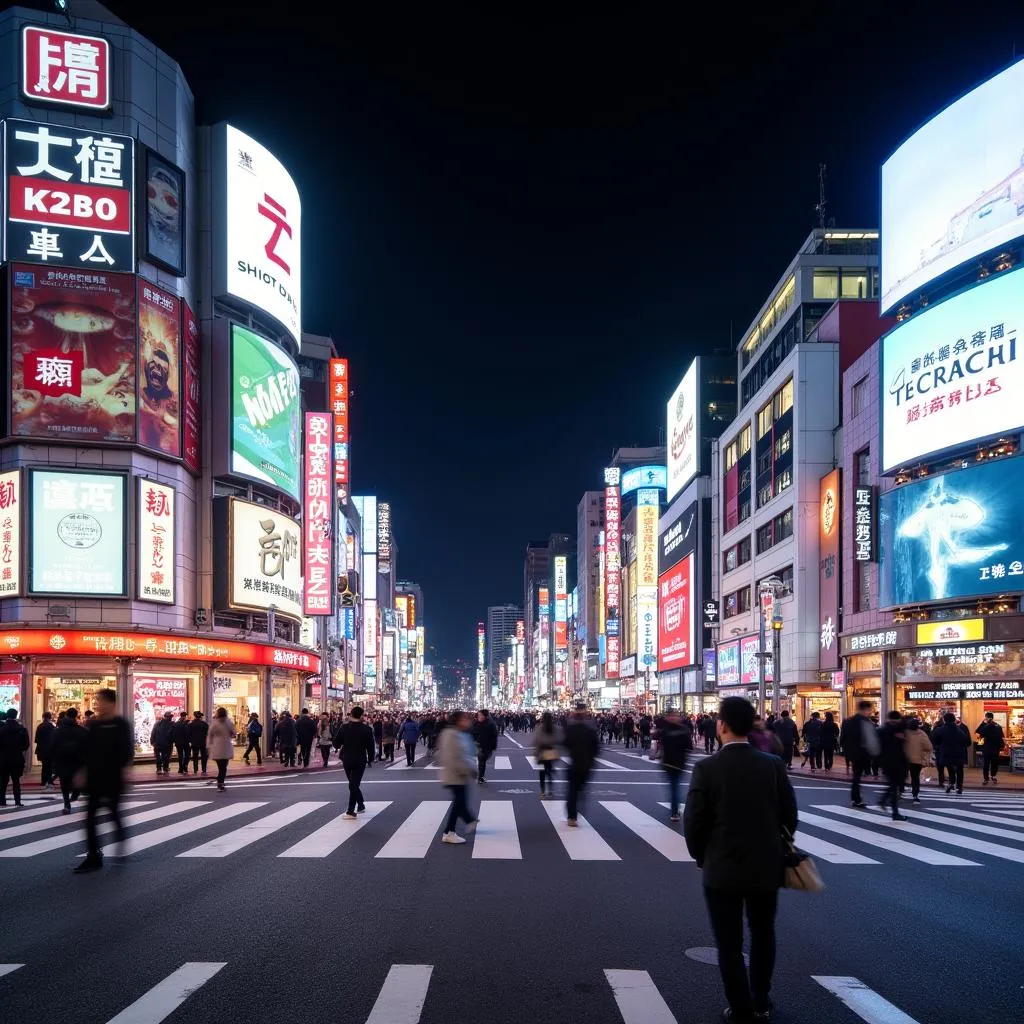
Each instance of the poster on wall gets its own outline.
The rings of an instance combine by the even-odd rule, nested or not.
[[[21,718],[22,707],[21,700],[21,675],[16,673],[10,674],[0,674],[0,716],[6,715],[7,710],[13,708],[17,713],[18,718]]]
[[[138,298],[139,345],[139,444],[176,458],[180,456],[180,333],[181,317],[180,300],[175,296],[140,280]]]
[[[30,473],[30,593],[51,594],[127,598],[126,478],[123,474],[65,472],[32,469]]]
[[[738,641],[728,641],[717,646],[717,686],[722,687],[737,686],[740,682],[740,657]]]
[[[136,434],[136,342],[134,277],[100,271],[82,272],[14,264],[11,268],[10,293],[10,431],[14,436],[73,441],[134,442]]]
[[[186,181],[184,172],[152,150],[146,149],[144,156],[144,170],[146,182],[143,227],[143,257],[180,277],[185,275],[185,238],[184,227],[186,220],[185,195]]]
[[[200,412],[201,334],[199,322],[188,303],[183,303],[182,410],[182,457],[185,465],[194,475],[201,471],[200,445],[201,441]]]
[[[693,582],[693,556],[689,555],[675,567],[659,578],[659,602],[658,670],[662,671],[692,664],[696,661],[693,639],[694,635]]]
[[[153,749],[150,738],[154,724],[169,710],[176,720],[182,711],[188,712],[188,679],[184,677],[161,677],[134,675],[132,693],[133,705],[133,725],[136,754],[151,754]]]
[[[139,600],[168,604],[175,604],[176,541],[175,528],[175,491],[173,487],[139,477],[137,481],[137,511],[136,518],[137,540],[137,596]]]
[[[22,496],[21,473],[19,469],[0,473],[0,597],[7,597],[19,595],[22,589],[21,566]]]
[[[298,368],[290,356],[274,343],[237,324],[231,324],[231,368],[232,388],[230,472],[275,486],[299,501],[301,410],[301,397]]]

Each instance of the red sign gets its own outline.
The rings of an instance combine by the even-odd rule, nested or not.
[[[180,452],[180,344],[181,322],[180,300],[175,296],[140,280],[138,291],[139,361],[139,444],[178,458]]]
[[[349,379],[348,360],[344,358],[330,359],[330,393],[329,398],[330,408],[334,418],[334,440],[335,484],[347,484],[349,480],[349,420],[348,415]]]
[[[95,110],[105,110],[111,106],[111,50],[109,42],[103,38],[38,26],[24,26],[22,32],[22,94],[31,101]]]
[[[56,227],[73,226],[77,228],[128,234],[131,229],[131,211],[128,203],[124,202],[124,190],[76,183],[69,187],[52,187],[39,179],[11,175],[9,182],[9,202],[8,215],[12,220]]]
[[[201,466],[200,443],[200,389],[201,337],[199,323],[194,313],[187,303],[183,303],[184,322],[182,408],[183,413],[182,454],[185,466],[195,474],[199,474]]]
[[[696,659],[693,641],[694,633],[693,584],[693,555],[689,554],[674,567],[659,577],[659,646],[658,669],[664,671],[695,663]]]
[[[332,518],[333,498],[331,480],[331,438],[333,431],[332,415],[328,413],[306,412],[305,419],[303,525],[305,578],[304,595],[304,614],[308,616],[332,614]]]
[[[620,667],[620,647],[619,636],[612,631],[619,629],[621,592],[621,506],[620,489],[618,485],[610,485],[605,487],[605,584],[606,606],[606,679],[618,678]],[[616,624],[609,629],[609,622]]]
[[[317,654],[293,648],[220,639],[216,637],[179,636],[138,632],[114,632],[83,630],[24,629],[0,631],[0,653],[7,657],[41,655],[130,657],[225,663],[289,668],[314,674],[321,672],[321,660]]]

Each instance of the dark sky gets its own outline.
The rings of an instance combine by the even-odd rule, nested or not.
[[[693,354],[725,344],[744,329],[814,224],[819,161],[827,164],[828,215],[840,226],[877,226],[879,163],[913,128],[956,95],[1009,62],[1024,42],[1024,16],[1019,5],[789,3],[750,19],[732,5],[677,5],[701,16],[628,17],[449,14],[439,5],[259,4],[208,5],[203,19],[178,18],[175,5],[111,1],[106,5],[179,62],[195,94],[201,123],[229,119],[258,138],[288,166],[303,196],[304,328],[333,335],[352,362],[353,490],[391,500],[401,575],[423,584],[429,641],[446,657],[473,656],[476,623],[488,604],[521,601],[525,543],[574,528],[577,501],[618,445],[657,443],[666,401]]]

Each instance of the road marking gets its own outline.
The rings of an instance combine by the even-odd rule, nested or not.
[[[526,755],[526,759],[530,767],[535,771],[540,771],[541,765],[533,755]],[[562,768],[564,769],[569,767],[569,762],[559,759],[554,762],[554,768]]]
[[[179,1007],[198,989],[207,982],[224,967],[227,963],[199,962],[187,962],[108,1022],[108,1024],[158,1024],[169,1016]]]
[[[600,801],[601,805],[633,832],[670,861],[679,863],[694,862],[686,847],[685,839],[681,834],[642,811],[627,801]]]
[[[900,832],[927,838],[962,849],[1024,864],[1024,851],[978,840],[971,837],[914,824],[913,822],[900,822],[892,820],[879,808],[878,814],[872,817],[873,823],[888,829],[894,829]],[[864,812],[851,808],[833,808],[833,813],[857,816],[862,816]]]
[[[220,822],[249,811],[265,806],[265,802],[240,802],[231,804],[227,804],[186,821],[165,826],[128,838],[119,852],[121,856],[127,856],[179,838],[185,833],[190,834],[194,831]],[[105,854],[114,853],[117,843],[104,847],[101,852]]]
[[[612,769],[620,771],[632,771],[635,770],[608,760],[600,758],[595,758],[595,763],[600,764]]]
[[[624,1024],[677,1024],[677,1020],[674,1016],[655,985],[648,972],[639,970],[605,969],[604,973],[611,987]]]
[[[0,978],[10,974],[24,966],[24,964],[0,964]]]
[[[841,1002],[854,1012],[867,1024],[918,1024],[915,1020],[906,1014],[856,978],[839,976],[818,976],[812,975],[812,979],[839,998]]]
[[[431,965],[392,965],[366,1024],[418,1024],[426,997],[433,968]]]
[[[217,837],[199,846],[178,854],[178,858],[224,858],[262,839],[296,821],[314,811],[327,805],[327,801],[309,801],[296,803],[257,820],[225,835]]]
[[[524,749],[524,745],[507,734],[502,738],[506,739],[520,749]]]
[[[799,817],[800,823],[810,825],[840,834],[848,838],[932,865],[945,866],[982,866],[975,862],[901,840],[893,836],[881,834],[851,825],[846,822],[839,822],[801,810]],[[867,818],[873,824],[878,824],[877,819]],[[857,811],[857,815],[864,817],[864,811]],[[828,808],[834,811],[843,810],[839,808]]]
[[[553,824],[557,834],[571,859],[585,861],[616,861],[621,860],[616,853],[582,816],[577,817],[578,827],[570,828],[562,817],[564,811],[562,805],[546,801],[542,806]]]
[[[975,822],[993,823],[999,825],[1008,825],[1015,828],[1024,829],[1024,811],[1018,816],[1010,817],[1005,815],[1013,815],[1017,812],[1000,810],[998,814],[981,813],[975,810],[944,808],[933,808],[934,811],[940,814],[968,818]]]
[[[422,801],[402,824],[377,854],[376,858],[394,859],[423,858],[436,838],[439,825],[448,812],[450,805],[448,801]]]
[[[900,807],[901,812],[915,820],[930,822],[945,826],[953,826],[959,829],[972,832],[978,832],[988,836],[1010,839],[1019,842],[1024,842],[1024,833],[996,827],[1001,822],[1009,823],[1019,829],[1024,828],[1024,821],[1017,822],[1011,819],[1000,819],[990,816],[980,818],[977,813],[973,814],[967,812],[968,816],[974,819],[970,822],[951,819],[937,813],[930,813],[915,809]]]
[[[0,843],[16,836],[35,833],[58,828],[64,825],[73,825],[86,821],[86,812],[82,811],[65,816],[61,814],[55,818],[15,825],[0,830]],[[154,801],[131,801],[121,805],[122,809],[130,809],[154,803]],[[102,813],[108,814],[105,808]]]
[[[341,814],[277,856],[280,858],[324,858],[333,852],[377,815],[391,805],[391,801],[371,802],[366,803],[366,811],[360,813],[356,821],[346,820]]]
[[[474,837],[472,857],[478,859],[521,860],[522,856],[512,801],[496,800],[488,800],[481,803],[479,823]]]
[[[493,766],[494,770],[512,770],[511,757],[498,755],[494,757],[494,764]]]
[[[798,832],[795,836],[796,845],[809,854],[816,856],[830,863],[852,865],[876,865],[881,862],[852,851],[848,850],[806,833]]]
[[[0,858],[26,858],[86,841],[84,834],[76,830],[71,833],[39,840],[34,842],[0,851]],[[207,806],[208,801],[181,801],[162,807],[153,808],[123,818],[122,823],[125,829],[154,820],[188,812]],[[114,821],[106,821],[97,825],[96,834],[103,835],[115,831]]]

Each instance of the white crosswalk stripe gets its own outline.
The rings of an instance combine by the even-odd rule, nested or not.
[[[367,802],[365,812],[360,812],[356,821],[346,820],[343,815],[339,815],[326,824],[278,855],[281,858],[320,858],[328,856],[341,846],[344,842],[390,805],[390,801],[372,802]]]
[[[556,830],[558,837],[572,860],[597,861],[619,861],[619,857],[607,842],[595,831],[587,820],[581,815],[577,817],[577,827],[571,828],[562,817],[563,812],[561,806],[551,802],[546,802],[542,805]]]
[[[494,762],[493,766],[494,770],[512,770],[511,757],[507,756],[496,755],[494,758]]]
[[[429,965],[392,965],[366,1024],[418,1024],[426,998],[433,967]]]
[[[424,858],[436,837],[442,821],[448,812],[450,805],[447,801],[422,801],[397,829],[381,850],[376,854],[376,858],[393,859]]]
[[[121,856],[128,856],[172,841],[182,837],[182,825],[175,823],[133,836],[129,837],[120,849],[114,844],[103,847],[101,852],[105,854],[120,853]],[[188,820],[187,827],[189,834],[200,829],[205,828],[258,808],[265,805],[261,802],[241,802],[222,806]]]
[[[3,977],[12,973],[20,969],[25,964],[15,963],[11,963],[7,964],[0,964],[0,977]]]
[[[232,832],[177,855],[182,858],[221,858],[237,852],[279,830],[322,807],[327,806],[326,801],[306,801],[293,804]]]
[[[481,802],[479,822],[474,836],[472,858],[480,859],[521,860],[522,855],[512,801],[489,800]]]
[[[107,1024],[158,1024],[169,1016],[196,991],[224,967],[227,963],[190,962],[183,965],[110,1020]]]
[[[956,820],[952,821],[938,814],[911,808],[900,807],[901,812],[915,821],[922,821],[936,823],[943,826],[952,825],[965,831],[980,833],[991,837],[1006,838],[1020,842],[1024,842],[1024,834],[1020,831],[1013,832],[1006,829],[997,827],[999,823],[992,816],[987,816],[983,819],[974,814],[972,822]],[[1024,828],[1024,822],[1015,823],[1010,819],[1009,824],[1016,824],[1018,829]]]
[[[938,813],[951,816],[967,818],[982,824],[1008,825],[1020,829],[1024,829],[1024,812],[1019,816],[1011,816],[1014,812],[1001,810],[997,811],[982,811],[951,808],[933,808]]]
[[[677,1020],[658,990],[648,972],[640,970],[605,969],[604,973],[611,988],[624,1024],[677,1024]]]
[[[798,831],[794,837],[796,845],[807,853],[830,863],[853,865],[866,865],[879,864],[880,862],[856,852],[844,848],[812,835]]]
[[[67,825],[79,825],[86,820],[87,814],[83,811],[67,815],[60,814],[55,817],[29,822],[21,823],[0,829],[0,843],[16,836],[31,834],[52,830]],[[130,801],[121,805],[121,810],[127,810],[153,803],[153,801]],[[103,810],[103,817],[107,816],[109,812]]]
[[[857,978],[833,976],[812,976],[813,980],[835,995],[867,1024],[918,1024],[915,1020],[861,982]]]
[[[526,760],[532,771],[540,771],[540,764],[534,756],[530,755],[526,755]],[[566,761],[560,760],[556,760],[554,764],[555,769],[563,769],[569,766]]]
[[[673,862],[692,862],[693,858],[689,855],[684,837],[678,832],[626,801],[600,801],[601,805],[629,829],[669,860]]]

